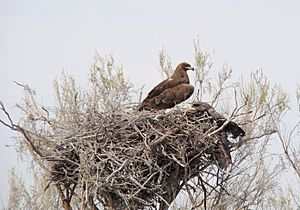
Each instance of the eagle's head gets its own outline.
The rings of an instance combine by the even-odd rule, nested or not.
[[[183,62],[179,64],[176,69],[181,69],[186,71],[189,70],[194,70],[194,69],[190,64],[186,62]]]

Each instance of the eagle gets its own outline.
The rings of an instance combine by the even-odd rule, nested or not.
[[[194,91],[194,87],[190,83],[189,78],[187,72],[189,70],[195,70],[190,64],[186,62],[181,62],[176,68],[173,74],[170,78],[163,81],[156,86],[149,92],[147,96],[142,102],[138,108],[139,111],[144,110],[161,110],[171,108],[187,99],[192,95]]]
[[[232,121],[227,122],[226,117],[216,111],[212,106],[205,102],[194,102],[191,107],[196,110],[189,113],[194,116],[200,114],[201,117],[204,113],[211,118],[211,123],[215,124],[219,128],[223,126],[225,122],[228,123],[223,127],[222,131],[226,132],[220,132],[216,135],[219,135],[218,141],[214,142],[212,145],[212,149],[211,155],[221,169],[225,169],[232,163],[231,152],[232,143],[228,137],[235,139],[239,139],[245,136],[245,131],[236,123]],[[231,136],[228,135],[229,132]]]
[[[195,102],[192,104],[192,108],[194,108],[197,112],[202,111],[206,112],[206,114],[212,118],[215,122],[218,127],[221,127],[226,121],[227,120],[226,117],[216,111],[212,106],[205,102]],[[229,121],[226,125],[223,130],[227,132],[231,133],[233,138],[241,137],[245,136],[245,131],[234,122],[233,121]]]

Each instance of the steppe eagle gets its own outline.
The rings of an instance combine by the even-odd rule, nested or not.
[[[194,91],[194,87],[190,83],[189,78],[187,72],[189,70],[195,70],[189,63],[181,62],[176,68],[173,74],[170,78],[163,81],[153,88],[148,94],[148,95],[142,102],[138,108],[139,111],[144,110],[159,110],[171,108],[187,99],[192,95]]]

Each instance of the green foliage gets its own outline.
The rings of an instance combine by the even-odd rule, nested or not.
[[[162,78],[165,79],[170,78],[172,76],[173,70],[170,56],[167,53],[165,49],[162,49],[159,54],[159,62],[161,69]]]
[[[47,184],[47,180],[43,173],[40,169],[36,168],[31,168],[30,170],[33,180],[33,184],[29,186],[26,184],[25,186],[25,181],[21,177],[21,176],[16,173],[15,169],[10,170],[9,181],[10,191],[8,204],[7,209],[20,210],[27,209],[38,210],[43,209],[47,210],[60,209],[60,203],[59,198],[56,193],[54,189],[49,189],[45,192],[45,187]]]
[[[89,80],[92,86],[92,91],[88,93],[88,98],[94,103],[90,105],[93,108],[97,108],[99,105],[101,110],[102,109],[106,111],[111,111],[119,108],[126,105],[129,105],[132,101],[133,86],[131,82],[126,79],[123,72],[123,67],[115,65],[114,60],[112,56],[102,57],[96,54],[94,60],[90,73]]]
[[[212,56],[208,53],[203,51],[200,47],[199,39],[195,40],[194,41],[194,49],[195,69],[196,67],[195,76],[195,84],[194,84],[196,92],[194,94],[194,101],[201,101],[204,99],[204,95],[208,92],[208,94],[212,94],[212,88],[211,77],[210,79],[209,75],[211,72],[213,63],[212,62]]]

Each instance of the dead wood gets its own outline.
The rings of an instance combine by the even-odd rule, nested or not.
[[[203,189],[203,193],[207,193],[200,176],[205,172],[206,168],[213,165],[223,171],[231,162],[231,152],[234,147],[227,138],[230,132],[236,137],[241,138],[245,133],[238,125],[225,119],[220,124],[220,119],[211,114],[203,103],[203,107],[197,105],[197,109],[174,109],[168,112],[162,111],[146,111],[140,112],[132,109],[118,110],[112,113],[97,113],[87,115],[86,119],[78,124],[76,129],[71,125],[65,124],[58,128],[53,130],[50,136],[40,136],[41,139],[51,138],[52,145],[39,145],[38,154],[49,171],[49,186],[56,186],[60,194],[64,208],[68,210],[72,209],[70,205],[72,197],[81,192],[87,206],[92,209],[96,209],[100,202],[106,209],[155,209],[166,210],[181,190],[186,190],[191,196],[193,187],[189,185],[189,181],[194,178],[198,178],[198,187]],[[30,144],[34,144],[38,136],[22,129],[22,133]],[[31,149],[37,153],[36,145]]]

